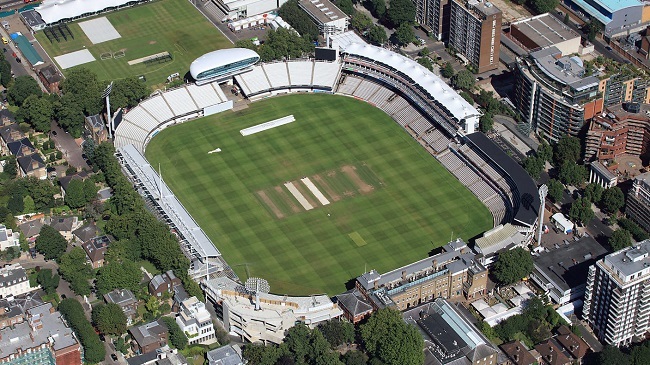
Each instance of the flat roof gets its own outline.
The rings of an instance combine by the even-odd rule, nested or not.
[[[606,179],[610,180],[616,180],[617,176],[609,170],[602,163],[598,161],[595,161],[591,163],[591,168],[594,170],[599,174]]]
[[[533,257],[534,265],[539,271],[544,273],[549,278],[559,287],[566,291],[586,283],[588,268],[607,254],[607,250],[592,237],[586,236],[577,241],[569,240],[569,245],[562,243],[559,247],[547,252],[542,252],[539,256]]]
[[[570,39],[580,38],[579,34],[570,28],[555,17],[547,13],[512,23],[510,27],[514,27],[540,47],[545,47],[560,43]]]
[[[467,7],[471,7],[475,11],[485,16],[489,16],[501,13],[501,10],[497,8],[494,4],[488,1],[470,0],[466,4]],[[458,1],[462,4],[462,0]]]
[[[629,276],[648,268],[650,264],[650,239],[647,239],[631,247],[626,248],[610,254],[605,257],[605,261],[624,275]]]
[[[108,8],[119,7],[134,2],[134,0],[94,0],[90,1],[80,0],[44,0],[41,5],[35,8],[45,23],[50,24],[58,22],[65,19],[71,19],[79,17],[83,15],[89,15],[98,13]]]
[[[519,208],[515,207],[514,219],[519,222],[529,226],[534,225],[538,217],[540,202],[537,186],[535,182],[523,168],[511,157],[507,155],[504,151],[485,135],[479,132],[475,132],[466,136],[466,139],[479,149],[506,173],[508,174],[513,181],[519,194]]]
[[[330,22],[348,18],[347,14],[340,10],[338,7],[328,0],[299,0],[298,3],[302,9],[306,11],[312,17],[322,24],[325,24]]]
[[[540,70],[550,78],[557,82],[571,87],[579,91],[591,87],[597,87],[600,81],[598,77],[594,76],[583,77],[584,69],[582,61],[576,56],[555,58],[562,52],[556,47],[554,46],[531,53],[531,57]]]

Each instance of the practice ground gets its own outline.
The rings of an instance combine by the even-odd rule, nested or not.
[[[382,111],[355,99],[339,96],[313,94],[285,96],[257,102],[238,112],[227,112],[167,129],[154,138],[146,150],[146,156],[153,166],[161,165],[163,178],[215,244],[240,277],[259,276],[268,280],[274,293],[301,294],[326,293],[332,295],[344,291],[346,282],[372,268],[384,272],[426,257],[431,250],[458,236],[467,239],[490,229],[492,220],[489,211],[443,167]],[[242,129],[292,114],[297,118],[295,122],[245,137],[239,133]],[[207,154],[219,147],[222,151]]]
[[[96,72],[100,80],[112,80],[132,76],[145,75],[149,86],[162,87],[169,75],[178,72],[182,76],[187,72],[192,61],[204,53],[233,46],[188,0],[161,0],[114,12],[107,13],[100,16],[107,18],[122,38],[111,40],[96,44],[92,43],[82,30],[78,22],[68,24],[75,39],[50,42],[43,31],[36,32],[36,37],[48,54],[53,57],[84,49],[88,49],[97,60],[80,66]],[[148,65],[142,64],[128,65],[128,61],[166,51],[172,54],[173,60],[168,62]],[[101,59],[117,52],[118,58]]]

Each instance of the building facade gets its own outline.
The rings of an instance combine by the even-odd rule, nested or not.
[[[0,225],[0,251],[5,250],[10,247],[19,247],[20,243],[19,240],[20,236],[19,232],[15,232],[4,225]]]
[[[19,264],[13,264],[11,265],[7,265],[0,269],[0,298],[11,296],[16,296],[27,293],[36,289],[31,287],[29,283],[29,280],[23,267]]]
[[[204,303],[200,301],[195,297],[191,297],[181,303],[181,308],[180,312],[176,318],[176,321],[182,331],[187,335],[189,344],[210,344],[217,341],[216,334],[210,314],[206,308]]]
[[[448,45],[464,56],[471,65],[476,68],[478,74],[498,68],[499,63],[499,57],[502,15],[501,11],[488,1],[476,0],[450,0],[450,13]]]
[[[370,303],[376,309],[387,307],[394,307],[400,310],[404,310],[432,300],[436,298],[443,298],[455,301],[466,299],[476,299],[486,295],[487,279],[487,270],[478,260],[476,256],[462,240],[458,239],[444,246],[442,253],[419,261],[386,273],[381,274],[374,270],[365,273],[356,279],[356,288]]]
[[[628,217],[637,223],[647,231],[650,231],[650,173],[643,173],[635,178],[632,188],[628,192],[625,211]]]
[[[448,28],[450,12],[450,0],[414,0],[414,4],[416,8],[416,22],[439,41],[448,40]]]
[[[604,257],[589,268],[585,293],[583,312],[583,316],[591,326],[599,340],[605,344],[615,346],[628,345],[633,342],[643,339],[646,333],[650,328],[650,280],[650,240],[646,240],[634,246],[625,248]]]

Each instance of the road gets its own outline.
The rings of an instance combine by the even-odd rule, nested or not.
[[[61,151],[70,165],[78,169],[83,169],[90,170],[90,168],[82,156],[83,152],[81,147],[78,146],[74,138],[63,130],[54,120],[51,124],[51,136],[55,143],[57,149]]]

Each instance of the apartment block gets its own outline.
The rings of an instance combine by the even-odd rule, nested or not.
[[[394,307],[400,310],[404,310],[432,300],[436,298],[444,298],[454,301],[480,298],[486,294],[487,278],[487,269],[479,262],[477,257],[460,238],[444,246],[442,253],[416,262],[389,272],[381,274],[374,270],[363,274],[356,279],[356,288],[370,303],[376,309],[387,307]]]
[[[629,190],[627,198],[625,211],[628,217],[644,228],[646,231],[650,231],[650,172],[648,172],[637,176],[633,183],[632,189]]]
[[[414,0],[414,4],[416,8],[416,22],[439,41],[446,41],[448,37],[449,23],[451,0]]]
[[[608,255],[589,268],[584,300],[583,315],[590,325],[601,342],[608,345],[619,346],[642,340],[650,328],[650,253],[650,240],[646,240],[634,246],[626,248]]]
[[[478,0],[451,0],[448,45],[466,58],[468,63],[476,68],[477,74],[498,68],[499,57],[502,17],[501,11],[488,1]]]
[[[21,295],[37,289],[31,287],[24,268],[19,264],[14,264],[10,265],[7,265],[0,269],[0,298],[2,298]]]
[[[195,297],[191,297],[181,303],[181,309],[179,314],[176,318],[177,323],[183,332],[187,334],[190,345],[195,344],[210,344],[216,342],[216,335],[211,316],[206,308],[204,303],[200,301]]]

